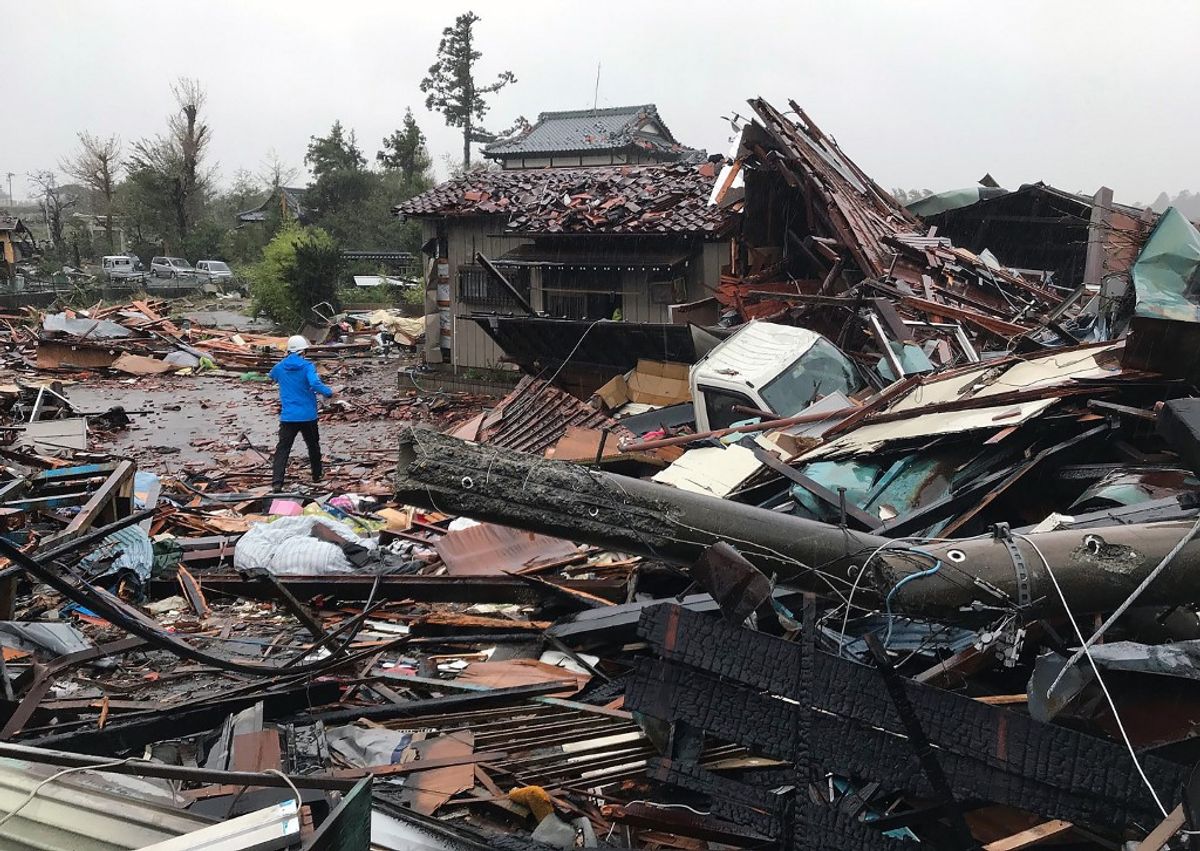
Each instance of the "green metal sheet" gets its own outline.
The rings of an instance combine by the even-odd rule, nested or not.
[[[1161,216],[1132,268],[1132,274],[1135,290],[1135,316],[1195,323],[1200,322],[1200,246],[1200,231],[1182,214],[1172,206]]]
[[[952,210],[969,206],[992,197],[1005,194],[1005,190],[1001,190],[979,186],[974,186],[966,188],[944,191],[918,200],[906,205],[908,211],[923,218]]]

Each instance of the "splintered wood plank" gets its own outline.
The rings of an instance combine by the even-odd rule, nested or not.
[[[1160,851],[1175,834],[1185,825],[1185,814],[1181,803],[1150,833],[1144,841],[1137,846],[1138,851]]]
[[[1040,843],[1044,840],[1057,836],[1069,830],[1073,827],[1071,822],[1063,820],[1052,820],[1034,826],[1011,836],[984,845],[984,851],[1018,851]]]

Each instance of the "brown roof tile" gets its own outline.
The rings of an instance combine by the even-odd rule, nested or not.
[[[722,235],[731,227],[739,213],[707,204],[714,178],[708,164],[660,164],[616,167],[475,172],[444,183],[393,208],[395,213],[409,217],[508,214],[507,230],[522,233],[622,233]]]

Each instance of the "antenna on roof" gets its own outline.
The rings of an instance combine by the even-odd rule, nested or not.
[[[594,93],[593,108],[593,112],[597,111],[598,99],[598,91],[600,79],[601,64],[598,60]]]

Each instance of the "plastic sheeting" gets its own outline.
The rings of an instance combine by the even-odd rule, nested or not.
[[[1171,207],[1162,215],[1131,269],[1135,290],[1135,316],[1190,322],[1200,322],[1200,302],[1197,291],[1200,286],[1200,231],[1177,210]]]
[[[146,530],[140,525],[134,525],[116,531],[102,539],[98,546],[81,559],[81,566],[89,573],[99,570],[105,575],[126,571],[133,572],[142,583],[150,581],[154,557],[153,548]],[[111,559],[111,566],[105,569],[103,563]]]
[[[356,572],[343,547],[313,536],[314,527],[319,524],[331,531],[348,545],[356,545],[371,551],[379,549],[375,539],[360,537],[347,525],[331,519],[309,516],[281,517],[269,523],[254,523],[237,543],[234,556],[235,569],[250,571],[265,569],[276,575],[312,576]]]
[[[352,765],[365,767],[387,765],[401,762],[405,751],[422,736],[416,736],[412,733],[375,727],[369,728],[349,725],[326,729],[326,737],[330,748]]]

